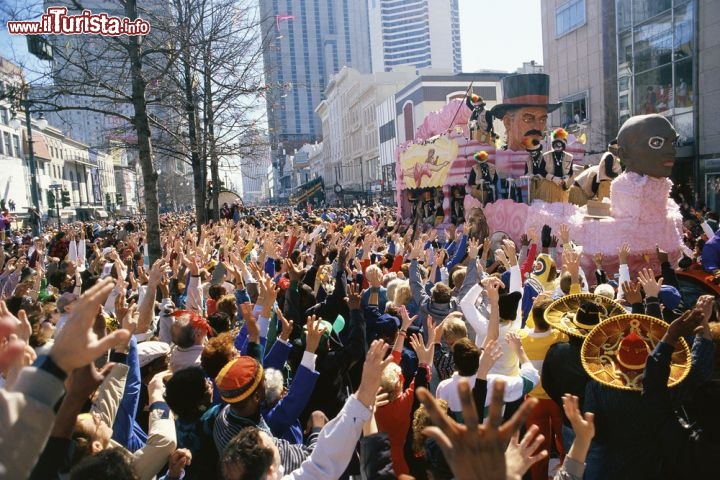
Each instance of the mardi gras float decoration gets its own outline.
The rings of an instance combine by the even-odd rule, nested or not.
[[[669,195],[672,184],[668,178],[674,163],[674,142],[677,135],[669,121],[660,114],[632,117],[622,126],[617,139],[617,149],[613,146],[602,158],[601,164],[588,171],[581,165],[585,151],[581,139],[564,130],[555,130],[555,138],[546,140],[548,114],[561,105],[549,102],[549,77],[544,74],[519,74],[501,79],[504,100],[489,111],[505,128],[506,138],[502,148],[492,143],[481,143],[471,136],[469,121],[472,112],[463,99],[453,99],[440,111],[429,114],[416,132],[415,138],[396,148],[397,200],[400,215],[407,220],[422,224],[412,199],[422,198],[426,189],[437,204],[442,198],[442,218],[436,214],[434,224],[441,227],[464,219],[468,220],[470,233],[483,236],[484,232],[502,231],[517,242],[530,227],[540,231],[545,224],[557,232],[562,224],[570,226],[573,242],[583,246],[586,272],[592,271],[592,254],[603,253],[606,271],[613,273],[617,268],[617,251],[623,243],[630,243],[633,252],[651,252],[658,246],[669,253],[671,262],[677,261],[683,252],[680,210]],[[544,196],[539,185],[547,180],[562,190],[562,196]],[[631,256],[631,271],[636,270],[642,261],[641,256]],[[618,157],[622,159],[627,168],[623,174]]]

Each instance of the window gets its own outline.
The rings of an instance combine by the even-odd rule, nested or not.
[[[556,13],[555,17],[556,23],[556,37],[560,37],[585,24],[586,23],[585,12],[585,0],[571,0],[556,9]]]
[[[19,158],[22,158],[22,150],[21,150],[19,137],[17,135],[13,135],[13,142],[15,150],[15,156]]]
[[[405,141],[410,140],[414,138],[414,127],[413,108],[413,104],[408,102],[403,108],[404,125]]]
[[[2,122],[2,124],[7,125],[9,125],[9,114],[8,109],[4,108],[0,108],[0,115]]]
[[[395,138],[395,121],[391,120],[385,124],[380,127],[380,142],[382,143],[394,138]]]
[[[633,113],[637,115],[642,114],[662,113],[670,109],[670,103],[673,99],[672,90],[672,65],[665,65],[665,66],[645,72],[636,76],[633,97],[635,105],[635,109]]]
[[[10,134],[7,132],[3,132],[3,137],[5,149],[5,154],[9,156],[13,156],[13,153]]]
[[[672,0],[634,0],[633,4],[634,16],[633,20],[636,25],[654,16],[671,8]]]
[[[570,125],[584,123],[589,121],[588,104],[588,92],[582,92],[562,99],[561,116],[561,121],[564,128],[566,128]]]
[[[629,109],[629,103],[628,96],[629,95],[625,94],[619,97],[619,101],[618,108],[621,111],[625,111]]]
[[[616,0],[616,9],[617,27],[619,31],[621,31],[631,26],[631,0]]]

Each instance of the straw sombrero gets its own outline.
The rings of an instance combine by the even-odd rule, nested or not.
[[[583,338],[597,325],[603,321],[613,316],[626,314],[627,312],[622,305],[606,297],[589,293],[576,294],[564,296],[550,304],[545,312],[544,318],[551,326],[571,336]]]
[[[582,365],[590,377],[602,384],[614,388],[633,391],[642,391],[646,359],[666,333],[669,325],[665,322],[650,316],[637,314],[626,314],[610,318],[602,322],[588,334],[582,345],[581,356]],[[671,358],[668,386],[672,388],[685,379],[691,368],[691,356],[689,348],[684,339],[679,339]]]

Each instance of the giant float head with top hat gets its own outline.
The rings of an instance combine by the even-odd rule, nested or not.
[[[502,121],[507,133],[507,143],[508,149],[515,151],[525,150],[523,140],[528,139],[542,140],[547,126],[548,114],[560,107],[563,103],[549,103],[549,92],[550,78],[548,74],[536,73],[532,74],[518,74],[505,77],[500,81],[503,95],[503,103],[494,106],[491,111],[494,116]]]

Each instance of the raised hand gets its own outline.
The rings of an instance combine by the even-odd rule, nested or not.
[[[364,405],[372,410],[380,384],[381,376],[386,366],[393,362],[393,357],[390,355],[386,355],[389,346],[382,340],[374,340],[371,344],[366,355],[362,371],[361,381],[358,389],[355,394],[356,398]]]
[[[527,431],[523,437],[522,441],[519,440],[519,431],[514,434],[505,453],[507,468],[507,480],[521,480],[523,476],[533,464],[547,457],[548,451],[543,449],[536,454],[535,453],[545,439],[544,435],[540,434],[538,425],[532,425]]]
[[[488,294],[489,299],[492,305],[496,305],[499,300],[499,294],[500,290],[506,286],[504,284],[499,278],[490,276],[491,277],[487,277],[481,281],[481,285],[484,287]]]
[[[668,253],[660,248],[657,244],[656,246],[656,254],[658,262],[662,265],[664,263],[669,262],[669,260]]]
[[[410,258],[411,260],[416,259],[420,259],[423,254],[424,247],[424,243],[420,240],[417,240],[413,243],[412,248],[410,254]]]
[[[644,292],[646,297],[658,297],[663,282],[663,278],[656,280],[652,269],[644,268],[638,274],[638,280]]]
[[[622,288],[625,300],[631,305],[639,303],[642,303],[642,296],[640,292],[640,286],[638,282],[622,282]]]
[[[84,293],[74,305],[65,326],[57,338],[49,354],[56,364],[67,373],[75,369],[89,364],[102,354],[115,345],[128,339],[130,332],[121,328],[99,340],[91,328],[99,310],[114,286],[114,281],[108,278],[97,282],[94,286]]]
[[[292,333],[293,329],[293,320],[287,320],[279,306],[276,306],[275,311],[276,314],[281,323],[281,332],[279,336],[280,340],[288,341]]]
[[[563,252],[563,266],[566,270],[571,275],[572,279],[572,283],[578,283],[579,281],[580,258],[579,254],[571,250],[567,250]]]
[[[529,239],[529,243],[532,244],[537,244],[538,242],[538,234],[536,229],[532,227],[528,229],[528,233],[527,236]]]
[[[528,238],[527,234],[523,233],[520,238],[520,242],[521,246],[529,246],[530,242],[529,238]]]
[[[501,262],[502,265],[507,269],[509,269],[510,265],[510,261],[505,253],[505,251],[501,248],[495,250],[494,254],[495,258],[495,260]]]
[[[418,388],[417,397],[425,407],[434,426],[425,428],[423,433],[438,443],[454,475],[456,480],[506,480],[506,471],[505,446],[520,427],[525,423],[525,419],[537,402],[534,398],[527,399],[509,421],[503,424],[502,419],[503,399],[505,387],[504,381],[498,380],[494,382],[487,424],[479,425],[477,410],[467,380],[460,380],[458,390],[465,425],[457,423],[444,412],[426,388]]]
[[[473,260],[477,258],[480,248],[480,243],[479,239],[473,238],[471,238],[470,240],[469,238],[467,250],[469,258]]]
[[[601,269],[603,264],[603,254],[600,252],[593,254],[593,260],[597,269]]]
[[[515,243],[511,240],[507,239],[503,241],[502,249],[504,253],[508,260],[509,265],[512,266],[517,265],[517,257]]]
[[[411,326],[413,322],[418,316],[409,317],[409,313],[404,305],[401,305],[399,308],[401,319],[401,329],[406,330]]]
[[[291,281],[301,281],[303,276],[304,272],[302,265],[297,265],[288,258],[283,261]]]
[[[360,310],[361,304],[361,286],[353,282],[348,285],[348,296],[344,300],[347,304],[350,310]]]
[[[434,353],[434,342],[429,339],[427,345],[425,344],[422,336],[418,334],[413,334],[409,339],[411,346],[417,355],[418,361],[421,365],[422,364],[432,365]]]
[[[579,406],[579,397],[572,395],[566,393],[563,397],[563,407],[566,415],[572,426],[576,436],[576,441],[578,440],[589,443],[594,436],[595,432],[594,423],[594,414],[590,412],[583,414],[582,413]]]
[[[559,235],[560,241],[563,245],[569,244],[570,242],[570,229],[568,225],[563,223],[560,227],[559,231]]]
[[[325,329],[321,318],[319,319],[314,315],[307,317],[306,349],[305,350],[311,353],[315,353],[316,352]]]
[[[664,342],[674,346],[680,338],[690,336],[696,333],[701,333],[703,329],[703,315],[702,311],[698,309],[688,310],[670,324],[662,340]]]
[[[502,348],[496,340],[489,340],[481,354],[479,362],[479,366],[477,374],[477,378],[486,379],[488,373],[497,361],[502,357],[503,353]]]
[[[137,328],[138,322],[137,303],[133,300],[125,311],[122,317],[118,316],[121,321],[122,328],[128,331],[132,334],[134,334]]]
[[[619,249],[618,252],[619,262],[622,266],[622,264],[627,264],[628,259],[630,252],[630,246],[628,243],[624,243]]]
[[[514,331],[506,332],[505,339],[511,350],[517,354],[523,348],[521,340],[518,334]]]
[[[482,253],[482,258],[486,261],[488,257],[490,252],[491,246],[491,239],[490,237],[486,237],[483,242]]]
[[[150,270],[148,278],[148,283],[151,285],[158,286],[162,281],[165,276],[165,272],[167,264],[164,260],[158,258],[153,264]]]

